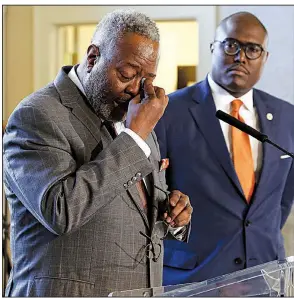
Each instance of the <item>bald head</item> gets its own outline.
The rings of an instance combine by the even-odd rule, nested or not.
[[[264,33],[264,35],[267,41],[268,35],[268,34],[267,30],[261,21],[254,15],[248,12],[237,12],[227,17],[221,21],[216,30],[215,35],[215,40],[221,40],[224,33],[230,31],[232,27],[236,26],[236,25],[241,28],[243,27],[244,31],[249,25],[251,26],[255,26],[261,28]]]

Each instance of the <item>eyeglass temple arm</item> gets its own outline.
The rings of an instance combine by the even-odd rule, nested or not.
[[[165,192],[166,198],[162,204],[161,203],[162,209],[161,207],[161,212],[166,213],[169,215],[171,214],[171,209],[169,197],[170,192],[168,191],[166,191],[162,189],[156,185],[154,183],[154,187],[159,190],[163,192],[164,194]]]

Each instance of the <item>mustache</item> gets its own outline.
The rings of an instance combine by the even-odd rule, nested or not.
[[[119,104],[126,104],[127,102],[127,104],[135,97],[131,96],[121,96],[123,97],[118,97],[114,99],[115,102]]]
[[[228,72],[232,70],[238,70],[242,71],[246,74],[249,75],[250,73],[248,69],[243,65],[239,63],[234,63],[234,64],[227,68],[227,70]]]

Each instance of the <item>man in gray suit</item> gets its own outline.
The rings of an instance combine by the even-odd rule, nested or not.
[[[167,195],[164,170],[168,164],[167,160],[161,161],[158,145],[153,129],[165,110],[168,100],[163,89],[152,85],[156,73],[159,47],[159,34],[155,23],[143,14],[132,11],[115,11],[104,18],[98,25],[84,59],[80,65],[62,68],[54,81],[42,89],[25,98],[17,107],[9,119],[4,138],[4,179],[6,196],[9,202],[11,214],[11,245],[13,266],[5,295],[20,296],[102,296],[114,291],[160,286],[162,282],[162,258],[163,254],[162,239],[167,237],[187,242],[192,209],[187,196],[176,190]],[[146,78],[143,87],[144,99],[140,101],[139,87],[143,77]]]

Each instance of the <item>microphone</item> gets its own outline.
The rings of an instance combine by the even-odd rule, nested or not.
[[[270,140],[269,139],[267,135],[261,133],[255,129],[240,121],[234,117],[220,110],[219,109],[216,113],[216,117],[221,120],[239,129],[249,135],[255,138],[263,143],[266,142],[272,145],[288,155],[294,159],[294,154],[289,152]]]

